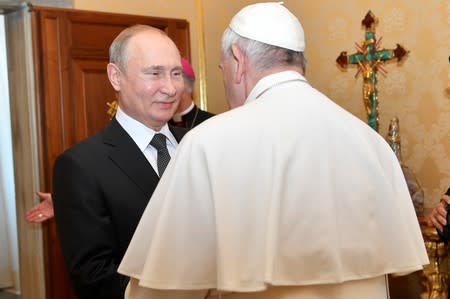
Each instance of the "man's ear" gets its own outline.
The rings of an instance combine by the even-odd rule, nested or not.
[[[232,54],[236,64],[236,67],[234,73],[234,81],[236,84],[240,84],[243,76],[245,72],[245,56],[244,54],[239,47],[235,44],[234,43],[231,47]]]
[[[115,91],[120,91],[120,85],[121,73],[120,69],[116,65],[112,63],[108,63],[107,68],[107,73],[109,80]]]

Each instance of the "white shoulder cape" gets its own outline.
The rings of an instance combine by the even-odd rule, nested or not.
[[[304,82],[292,79],[290,75],[276,77],[280,82],[264,90],[259,98],[241,107],[214,117],[187,134],[179,146],[146,209],[119,269],[120,273],[136,278],[141,286],[157,289],[214,289],[236,291],[253,291],[266,289],[266,285],[304,285],[333,283],[379,276],[388,273],[405,273],[421,269],[428,260],[419,226],[400,165],[391,149],[381,136],[364,123],[341,108]]]

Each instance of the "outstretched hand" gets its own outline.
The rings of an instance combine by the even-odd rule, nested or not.
[[[40,223],[54,217],[53,203],[52,200],[51,193],[37,192],[37,194],[39,197],[41,201],[42,202],[38,204],[29,209],[26,213],[25,217],[28,222],[33,223]]]
[[[429,217],[429,222],[434,226],[441,232],[443,231],[443,225],[444,227],[447,223],[447,206],[450,205],[450,196],[446,195],[442,195],[441,200],[433,209]]]

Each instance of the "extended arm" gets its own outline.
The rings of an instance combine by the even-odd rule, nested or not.
[[[446,195],[442,195],[441,200],[433,209],[430,215],[429,219],[432,225],[434,225],[441,233],[443,230],[443,225],[444,227],[447,223],[446,219],[447,215],[447,207],[450,203],[450,196]]]
[[[33,223],[40,223],[45,221],[54,217],[54,212],[52,198],[50,193],[38,192],[37,193],[41,201],[39,204],[37,204],[28,210],[27,209],[26,215],[25,217],[28,222]]]

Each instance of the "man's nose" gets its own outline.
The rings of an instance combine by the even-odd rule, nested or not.
[[[174,78],[173,77],[169,75],[164,77],[164,81],[162,85],[161,91],[169,96],[173,96],[176,94],[177,90],[177,86],[180,85],[179,80],[180,79]]]

